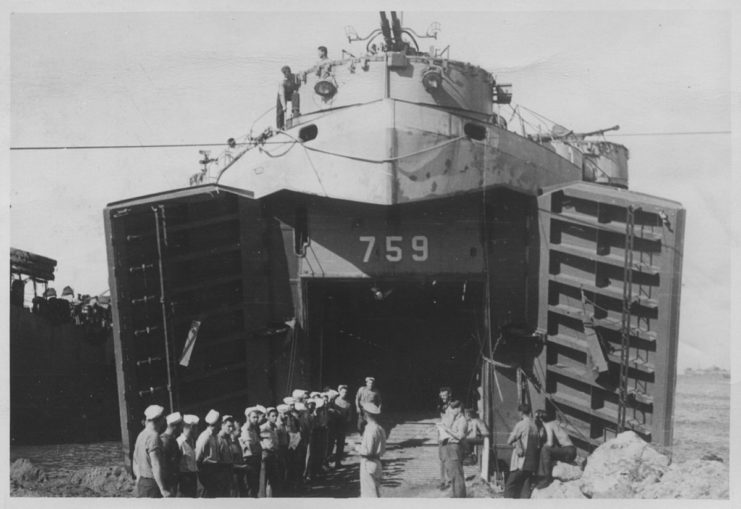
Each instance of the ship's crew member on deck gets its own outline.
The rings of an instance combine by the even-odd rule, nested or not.
[[[217,430],[220,420],[220,413],[213,409],[208,412],[204,420],[208,426],[199,436],[196,442],[196,461],[198,466],[199,474],[198,478],[203,488],[202,497],[211,498],[217,496],[218,488],[218,460],[219,462],[218,447]]]
[[[145,427],[139,434],[136,440],[132,461],[133,472],[136,479],[137,497],[159,498],[172,496],[165,483],[164,474],[164,462],[160,432],[165,428],[164,408],[158,405],[150,405],[144,412],[146,420]]]
[[[352,424],[352,416],[353,404],[347,399],[348,389],[347,385],[338,385],[338,396],[333,400],[332,405],[336,414],[335,427],[334,443],[330,443],[330,454],[334,449],[334,456],[335,468],[340,467],[344,456],[344,451],[347,432],[350,428]]]
[[[466,498],[466,493],[462,460],[463,459],[462,448],[462,442],[468,434],[467,422],[462,414],[462,402],[455,400],[449,404],[450,425],[447,418],[437,425],[441,436],[443,462],[445,466],[446,475],[451,481],[453,498]]]
[[[371,497],[376,498],[380,497],[379,489],[382,478],[382,464],[380,458],[384,454],[386,445],[386,434],[378,422],[381,411],[380,407],[371,402],[367,402],[364,407],[367,420],[362,437],[361,442],[357,447],[357,451],[361,456],[359,468],[361,497]]]
[[[515,426],[509,436],[507,443],[514,446],[510,464],[510,470],[505,487],[504,498],[530,498],[530,479],[533,473],[537,471],[539,459],[539,434],[538,429],[532,417],[532,411],[529,404],[520,404],[518,409],[521,419]]]
[[[375,386],[375,377],[366,377],[365,380],[366,385],[358,389],[355,399],[355,404],[357,415],[357,429],[362,434],[366,422],[363,409],[367,403],[372,403],[379,408],[382,408],[382,401],[381,394]]]
[[[316,64],[317,69],[316,76],[322,79],[326,78],[330,75],[331,71],[332,64],[328,57],[328,51],[326,46],[319,46],[317,49],[318,56],[318,60]]]
[[[231,495],[233,487],[234,463],[232,444],[232,434],[234,430],[235,421],[233,417],[229,415],[222,416],[221,429],[217,435],[218,449],[218,488],[217,486],[218,497],[226,497]]]
[[[282,495],[282,487],[280,469],[278,455],[278,427],[277,423],[278,413],[277,408],[271,407],[267,409],[267,421],[260,428],[260,433],[262,453],[262,463],[261,467],[262,471],[260,479],[260,497],[278,497]]]
[[[447,386],[444,386],[439,389],[439,402],[437,408],[441,421],[445,421],[449,426],[452,422],[448,414],[449,405],[452,400],[452,392],[451,388]],[[445,490],[448,486],[448,478],[447,480],[443,453],[443,449],[441,433],[438,430],[438,455],[440,463],[440,490]]]
[[[199,418],[194,415],[187,414],[183,416],[183,426],[181,435],[176,439],[180,450],[179,479],[179,496],[184,497],[195,498],[197,494],[197,482],[198,470],[196,462],[195,445],[195,436],[196,428],[199,422]]]
[[[178,412],[174,412],[166,417],[167,427],[160,437],[163,446],[164,468],[164,478],[167,489],[175,495],[176,494],[179,474],[180,454],[180,449],[177,442],[177,437],[179,436],[182,423],[182,415]]]
[[[276,127],[284,130],[285,126],[286,113],[289,111],[287,102],[291,102],[291,118],[299,115],[300,109],[300,97],[298,90],[300,86],[300,82],[297,76],[293,74],[289,66],[283,66],[281,70],[283,77],[278,86],[278,93],[276,107]]]
[[[574,461],[577,455],[577,451],[567,432],[553,414],[538,410],[543,413],[543,425],[546,432],[546,443],[541,447],[540,460],[537,474],[540,478],[540,482],[538,486],[541,488],[545,487],[553,481],[552,472],[557,460],[569,463]]]
[[[255,407],[250,407],[245,410],[247,420],[243,428],[239,439],[245,466],[245,475],[247,487],[247,496],[257,498],[260,486],[260,472],[262,460],[262,450],[260,440],[260,431],[258,423],[260,416],[259,410]]]

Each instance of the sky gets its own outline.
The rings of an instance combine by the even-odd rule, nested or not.
[[[404,12],[404,24],[422,33],[433,20],[443,27],[435,47],[450,46],[450,57],[478,64],[495,74],[500,82],[513,83],[514,101],[576,131],[589,131],[618,124],[622,127],[611,139],[630,148],[630,189],[682,202],[687,211],[680,331],[679,367],[729,367],[731,296],[731,99],[731,17],[727,11],[693,10]],[[339,58],[342,47],[360,54],[360,46],[347,44],[343,27],[351,24],[362,36],[378,26],[378,12],[219,12],[14,13],[10,18],[10,147],[216,143],[247,134],[254,121],[274,104],[280,66],[287,64],[296,70],[313,65],[317,45],[328,45],[331,58]],[[10,152],[10,245],[58,259],[56,289],[70,285],[79,293],[100,293],[108,287],[102,208],[114,201],[187,185],[189,175],[198,171],[198,147],[163,149],[53,150],[15,150]],[[254,125],[254,133],[273,122],[270,114]],[[709,133],[680,136],[662,133]]]

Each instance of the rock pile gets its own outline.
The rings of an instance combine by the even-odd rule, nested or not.
[[[672,465],[670,458],[658,452],[632,431],[627,431],[606,442],[596,449],[588,459],[583,473],[577,478],[576,467],[560,464],[554,469],[555,481],[546,488],[533,491],[533,498],[728,498],[728,470],[726,465],[714,459],[700,459]]]
[[[132,495],[135,485],[133,478],[121,467],[88,467],[74,472],[70,477],[69,482],[81,488],[88,489],[95,493],[96,496],[113,497],[123,497]]]
[[[40,468],[34,465],[27,458],[19,458],[12,463],[10,467],[10,473],[11,485],[14,485],[18,487],[27,487],[34,486],[47,480],[45,472]]]
[[[26,458],[21,458],[14,461],[10,466],[11,489],[11,496],[47,497],[51,496],[76,497],[86,496],[105,497],[128,497],[133,495],[135,484],[134,480],[123,467],[94,467],[84,468],[55,476],[49,477],[42,468],[36,466]]]

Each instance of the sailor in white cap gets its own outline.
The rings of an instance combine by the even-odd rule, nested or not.
[[[288,446],[290,442],[288,427],[288,421],[290,409],[289,405],[285,404],[279,404],[276,408],[278,414],[276,422],[276,431],[278,443],[277,453],[279,466],[281,483],[285,491],[288,479],[288,465],[287,461],[288,455]]]
[[[167,427],[160,436],[163,448],[165,479],[166,486],[169,491],[176,493],[179,470],[180,456],[180,449],[177,443],[177,437],[179,436],[182,423],[182,416],[179,412],[175,412],[168,415],[166,418]]]
[[[218,482],[218,464],[219,460],[217,435],[220,418],[219,412],[213,409],[208,412],[204,420],[208,426],[199,436],[196,442],[196,459],[199,471],[199,480],[203,488],[203,497],[210,498],[217,496],[219,487]]]
[[[260,411],[255,407],[248,407],[245,411],[245,415],[247,419],[239,438],[244,464],[247,489],[247,496],[257,498],[259,493],[260,477],[260,472],[262,460],[262,450],[260,442],[260,431],[258,423],[260,416]]]
[[[305,419],[307,431],[307,448],[304,475],[304,480],[309,482],[313,481],[318,474],[322,464],[322,434],[321,423],[322,419],[321,415],[323,412],[317,410],[324,407],[324,400],[321,398],[311,398],[306,401],[307,410],[305,413]]]
[[[221,428],[217,436],[218,451],[217,474],[217,497],[226,497],[230,496],[233,490],[234,472],[234,454],[232,448],[232,435],[234,430],[235,422],[234,417],[230,415],[223,415],[221,421]]]
[[[167,488],[164,473],[164,458],[160,433],[165,428],[164,408],[159,405],[151,405],[144,410],[146,420],[145,427],[138,435],[135,444],[132,460],[133,471],[136,478],[137,497],[147,497],[152,498],[169,497],[173,495]]]
[[[285,421],[289,439],[287,457],[287,489],[291,491],[297,490],[301,482],[304,466],[304,462],[306,445],[302,437],[302,426],[301,409],[305,409],[305,405],[300,402],[296,402],[288,412]]]
[[[382,477],[382,465],[380,459],[385,452],[386,442],[386,433],[378,422],[381,411],[380,407],[371,402],[366,402],[363,408],[366,414],[367,422],[362,437],[361,442],[357,447],[357,451],[361,456],[359,468],[360,475],[361,497],[380,497],[379,488]]]
[[[259,492],[261,497],[269,496],[276,497],[281,496],[282,492],[282,482],[280,472],[278,456],[278,443],[277,424],[278,412],[276,408],[272,407],[266,410],[267,421],[260,428],[260,432],[262,452],[262,460]]]
[[[183,497],[194,498],[197,496],[197,478],[198,470],[196,462],[195,447],[195,435],[199,421],[197,416],[190,414],[183,415],[183,426],[181,435],[177,439],[177,443],[180,449],[181,457],[179,468],[179,496]]]
[[[375,386],[375,377],[365,377],[365,386],[359,388],[356,394],[355,403],[358,419],[358,431],[362,434],[365,422],[363,409],[366,403],[372,403],[379,408],[382,408],[382,401],[381,394]]]
[[[334,450],[334,455],[335,469],[340,466],[344,456],[344,452],[346,437],[348,431],[352,425],[353,419],[353,403],[347,399],[348,391],[347,385],[338,385],[338,396],[332,400],[331,406],[333,410],[334,424],[334,435],[330,439],[330,446],[329,444],[330,454]]]

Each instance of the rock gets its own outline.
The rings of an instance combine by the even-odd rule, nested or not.
[[[10,467],[10,476],[11,482],[16,484],[21,487],[30,487],[38,483],[42,483],[46,481],[47,477],[44,471],[40,468],[32,464],[31,461],[25,458],[19,458],[12,463]]]
[[[70,477],[69,483],[82,488],[88,489],[100,496],[114,497],[129,496],[135,488],[135,482],[131,476],[122,467],[91,467],[81,469],[74,472]]]
[[[670,459],[654,450],[634,432],[628,431],[622,433],[598,447],[589,458],[580,481],[582,493],[590,498],[632,498],[635,493],[658,481],[669,466]]]
[[[683,463],[672,464],[663,475],[660,481],[643,489],[638,495],[642,498],[675,498],[698,499],[727,499],[729,495],[729,476],[728,467],[724,463],[713,460],[691,460]]]
[[[582,476],[582,470],[579,466],[561,462],[557,462],[553,469],[552,474],[553,478],[562,481],[570,481],[580,479]]]
[[[717,461],[723,463],[723,458],[722,458],[714,453],[706,453],[699,459],[703,460],[712,461]]]
[[[581,490],[578,482],[562,482],[556,479],[548,487],[541,489],[535,489],[532,493],[531,498],[535,499],[556,498],[565,498],[569,499],[586,498]]]

